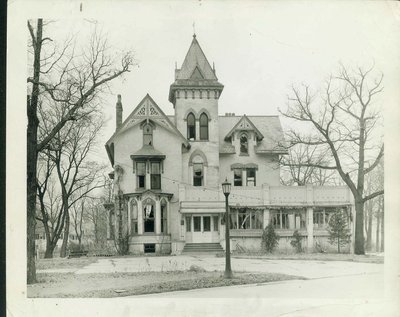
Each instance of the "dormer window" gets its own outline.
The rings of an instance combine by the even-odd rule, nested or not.
[[[150,124],[146,124],[143,128],[143,145],[148,145],[152,146],[153,144],[153,130]]]
[[[248,139],[247,134],[243,133],[240,137],[240,154],[248,155]]]
[[[187,138],[190,140],[195,140],[196,136],[195,118],[195,117],[193,113],[189,113],[187,117]]]

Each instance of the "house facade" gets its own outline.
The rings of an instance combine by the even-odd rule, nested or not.
[[[351,196],[347,187],[316,187],[310,186],[288,187],[280,185],[279,157],[288,153],[282,145],[284,141],[282,129],[278,116],[237,116],[231,113],[219,116],[218,103],[224,87],[217,78],[215,69],[210,65],[195,35],[180,69],[175,69],[175,81],[170,85],[169,100],[173,105],[174,115],[166,115],[148,94],[124,120],[122,101],[120,94],[116,105],[116,131],[106,143],[107,154],[114,170],[110,175],[114,180],[115,203],[107,205],[109,220],[109,238],[114,239],[117,235],[128,238],[130,254],[140,254],[149,252],[179,254],[190,244],[215,243],[225,247],[225,199],[220,184],[227,179],[233,186],[229,197],[231,246],[233,250],[260,250],[262,231],[269,223],[273,224],[280,238],[279,249],[291,248],[290,241],[295,230],[301,233],[303,247],[310,251],[320,248],[328,248],[326,226],[334,210],[341,209],[351,217]]]

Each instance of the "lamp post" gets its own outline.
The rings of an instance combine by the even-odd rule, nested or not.
[[[222,189],[225,196],[225,205],[226,209],[225,218],[225,229],[226,249],[225,247],[226,255],[225,268],[225,272],[224,274],[225,278],[232,278],[231,262],[230,255],[230,239],[229,228],[229,212],[228,197],[230,193],[231,189],[231,183],[228,183],[227,178],[223,184],[222,182]]]

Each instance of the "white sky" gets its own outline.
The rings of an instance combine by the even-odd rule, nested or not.
[[[108,103],[102,106],[110,120],[104,131],[104,143],[115,130],[115,110],[116,95],[121,93],[125,119],[148,92],[166,114],[173,114],[173,106],[168,100],[169,85],[174,81],[175,61],[179,69],[192,40],[194,22],[198,40],[210,63],[214,62],[219,80],[225,87],[219,102],[219,114],[227,112],[251,115],[274,115],[278,113],[277,109],[286,107],[287,95],[292,84],[307,83],[317,88],[325,78],[338,69],[340,61],[346,65],[369,67],[375,61],[377,71],[385,74],[383,101],[391,100],[391,88],[396,92],[399,81],[399,7],[395,3],[377,2],[265,2],[223,1],[151,2],[121,2],[120,6],[113,2],[83,2],[83,14],[79,13],[79,4],[71,6],[78,13],[51,26],[53,35],[62,38],[69,33],[77,33],[83,39],[88,25],[82,18],[95,20],[115,50],[133,49],[140,65],[126,76],[124,81],[117,80],[113,82],[113,95],[107,96]]]

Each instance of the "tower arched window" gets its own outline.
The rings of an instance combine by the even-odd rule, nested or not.
[[[248,154],[248,139],[247,134],[243,133],[240,137],[240,154]]]
[[[193,113],[189,113],[187,117],[187,138],[190,140],[195,140],[196,136],[195,118],[195,117]]]
[[[194,156],[191,163],[192,163],[193,167],[193,186],[204,186],[204,162],[203,158],[199,155],[195,155],[197,156]]]
[[[153,130],[150,124],[146,124],[143,128],[143,145],[153,145]]]
[[[207,140],[209,139],[208,122],[208,117],[206,113],[202,113],[200,116],[200,140]]]

